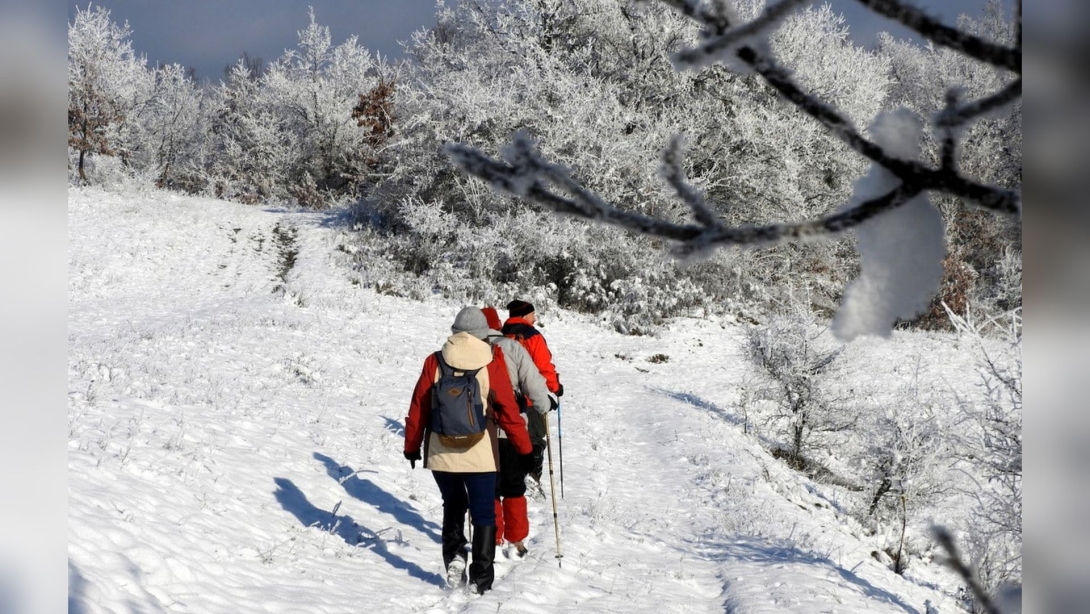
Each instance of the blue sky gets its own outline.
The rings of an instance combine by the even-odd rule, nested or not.
[[[402,55],[398,41],[408,40],[414,30],[434,25],[435,0],[99,0],[94,3],[108,8],[115,22],[128,21],[133,30],[132,40],[137,51],[146,55],[150,63],[179,63],[196,68],[199,78],[221,79],[225,67],[244,53],[271,61],[297,42],[297,32],[307,24],[307,6],[313,6],[319,23],[330,27],[334,42],[339,43],[355,33],[364,47],[392,58]],[[912,34],[898,25],[871,13],[852,0],[830,0],[834,10],[846,15],[853,38],[860,44],[867,45],[879,31],[887,30],[902,38]],[[980,14],[985,0],[914,0],[915,4],[952,25],[959,13]],[[84,2],[72,2],[67,9],[70,20],[77,7],[87,7]]]

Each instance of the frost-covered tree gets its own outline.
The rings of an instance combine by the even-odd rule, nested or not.
[[[245,61],[241,60],[232,67],[225,81],[213,90],[211,132],[213,144],[212,158],[208,170],[212,190],[216,196],[246,203],[254,203],[280,195],[277,186],[284,182],[288,160],[285,155],[275,116],[264,101],[260,80],[256,78]]]
[[[924,120],[910,110],[881,116],[866,135],[852,122],[859,117],[837,107],[837,91],[825,91],[792,74],[775,49],[775,32],[803,3],[798,0],[785,0],[769,6],[747,21],[724,1],[662,0],[700,27],[699,37],[672,55],[675,63],[684,70],[695,71],[719,62],[757,77],[777,94],[833,135],[872,167],[839,211],[796,222],[733,226],[725,214],[739,203],[711,201],[708,190],[692,179],[677,141],[665,150],[662,167],[666,182],[693,218],[688,224],[665,215],[644,213],[595,189],[596,175],[551,156],[549,142],[528,132],[516,137],[496,161],[469,143],[450,145],[445,149],[459,168],[500,190],[561,213],[601,221],[643,235],[671,240],[680,254],[703,254],[722,246],[748,246],[835,236],[854,229],[862,257],[860,277],[847,289],[834,330],[844,339],[867,333],[886,335],[898,319],[910,318],[926,308],[941,279],[944,252],[942,223],[927,194],[942,193],[989,211],[1012,216],[1021,215],[1019,186],[996,186],[970,175],[960,165],[964,129],[983,117],[1020,99],[1020,77],[975,99],[963,94],[957,83],[950,83],[940,112],[927,120],[940,145],[937,164],[919,160]],[[912,7],[893,0],[859,0],[863,5],[911,27],[937,46],[947,47],[995,69],[1021,75],[1020,35],[1010,42],[992,42],[968,31],[944,26]]]
[[[892,569],[900,574],[907,570],[910,550],[918,551],[927,547],[917,544],[923,533],[919,524],[927,524],[931,520],[920,516],[932,511],[936,503],[951,495],[954,489],[951,482],[953,440],[949,435],[950,425],[946,396],[933,390],[922,389],[917,371],[910,384],[899,390],[880,406],[863,413],[856,434],[858,449],[856,463],[863,469],[859,479],[863,489],[856,508],[856,516],[869,530],[884,538],[886,551],[893,559]]]
[[[784,214],[803,215],[827,210],[848,195],[851,183],[842,176],[864,170],[850,150],[792,109],[776,103],[776,92],[755,77],[733,74],[716,65],[693,73],[675,71],[670,56],[699,39],[698,25],[667,7],[620,0],[541,0],[533,2],[464,2],[439,12],[437,28],[417,34],[410,49],[415,72],[404,88],[403,167],[375,195],[388,223],[404,236],[425,235],[432,216],[412,214],[417,207],[442,208],[470,230],[464,242],[446,235],[405,242],[397,254],[411,271],[434,276],[444,257],[454,278],[443,282],[445,288],[461,284],[504,295],[533,292],[567,307],[602,313],[624,328],[641,327],[701,307],[740,311],[748,304],[772,301],[764,292],[769,278],[818,270],[841,282],[824,284],[838,289],[854,265],[843,260],[844,247],[789,248],[771,258],[753,254],[727,255],[686,266],[660,258],[659,240],[624,237],[618,230],[520,211],[508,197],[485,189],[450,168],[449,161],[435,152],[455,141],[491,150],[520,130],[536,138],[545,154],[582,173],[589,187],[637,212],[681,222],[686,210],[668,201],[666,189],[656,180],[657,149],[675,133],[689,134],[685,172],[708,193],[741,203],[727,212],[740,223],[759,223]],[[861,116],[875,113],[886,70],[880,57],[852,49],[837,18],[826,10],[800,13],[798,29],[782,43],[794,49],[815,48],[835,63],[871,77],[868,87],[835,84],[840,74],[810,65],[811,81],[838,93]],[[812,185],[823,186],[817,197],[805,197]]]
[[[611,306],[660,318],[655,288],[664,284],[686,293],[684,280],[677,283],[668,266],[649,260],[647,244],[630,247],[617,232],[524,214],[511,215],[511,200],[484,189],[458,174],[438,152],[447,142],[468,140],[483,145],[500,143],[518,128],[552,136],[558,155],[574,155],[572,162],[602,171],[603,187],[645,202],[652,184],[636,181],[655,161],[646,151],[659,114],[671,123],[707,114],[681,112],[683,106],[641,105],[627,100],[619,85],[632,70],[623,56],[591,36],[593,22],[606,7],[616,9],[621,3],[502,2],[478,5],[467,3],[440,11],[438,28],[417,35],[411,49],[414,74],[404,82],[402,145],[404,165],[387,180],[373,200],[382,203],[386,223],[406,239],[396,254],[411,271],[435,277],[441,286],[457,292],[460,285],[475,298],[494,300],[517,292],[540,291],[540,300],[596,311]],[[656,76],[675,78],[663,52]],[[599,151],[586,151],[577,146],[581,137],[594,141]],[[443,224],[434,224],[436,208],[448,214]],[[622,157],[620,166],[602,154],[605,150]],[[590,47],[589,40],[604,48]]]
[[[270,65],[262,81],[264,95],[276,120],[288,160],[287,176],[288,188],[298,199],[312,206],[324,205],[322,193],[351,191],[364,177],[367,170],[364,161],[368,135],[351,116],[360,94],[370,91],[389,70],[382,61],[360,46],[354,36],[339,45],[333,45],[329,28],[318,24],[312,8],[309,14],[310,23],[299,34],[299,45]]]
[[[267,64],[263,57],[250,55],[245,50],[235,63],[225,66],[223,72],[223,76],[225,80],[229,80],[237,64],[242,64],[251,78],[256,80],[261,78],[265,73],[267,69]]]
[[[110,19],[110,11],[100,6],[88,6],[86,10],[77,8],[74,20],[68,24],[68,145],[78,154],[77,168],[80,180],[87,181],[86,164],[89,154],[128,157],[127,134],[131,127],[133,110],[142,102],[148,81],[144,59],[134,53],[130,39],[131,31],[127,23],[119,25]]]
[[[197,191],[201,189],[206,138],[202,125],[206,119],[202,94],[197,88],[186,68],[178,64],[170,64],[154,69],[152,89],[138,109],[140,151],[143,166],[154,171],[156,186]]]
[[[372,91],[381,80],[397,78],[395,70],[360,46],[354,36],[335,46],[328,27],[320,25],[312,9],[307,26],[298,32],[299,45],[265,67],[246,55],[229,69],[226,80],[216,88],[212,106],[214,154],[209,164],[210,182],[216,194],[246,202],[274,199],[295,201],[310,207],[324,207],[339,199],[356,196],[360,183],[371,179],[372,168],[369,163],[378,157],[367,132],[352,115],[360,95]]]
[[[1022,363],[1021,348],[1022,334],[1021,311],[1015,310],[1005,315],[1002,337],[998,340],[985,338],[981,331],[991,328],[987,323],[950,313],[958,334],[975,350],[982,394],[977,402],[963,396],[959,403],[969,422],[968,434],[961,439],[960,454],[982,482],[966,494],[976,499],[976,503],[965,531],[968,555],[985,589],[991,592],[1006,584],[1022,585]],[[977,600],[973,605],[974,611],[986,611]]]
[[[944,305],[963,315],[970,309],[979,315],[997,316],[1021,305],[1021,249],[1020,224],[1015,220],[994,216],[974,208],[962,207],[959,199],[939,193],[934,199],[943,214],[948,252],[943,262],[944,271],[943,282],[924,319],[927,326],[948,326],[949,322]],[[980,99],[1011,85],[1018,77],[1013,73],[976,60],[951,48],[933,44],[924,47],[883,34],[879,38],[878,52],[889,59],[894,79],[890,94],[890,104],[905,106],[923,117],[934,117],[943,110],[949,92],[953,91],[964,100]],[[1020,186],[1022,161],[1021,100],[1015,100],[1009,105],[986,114],[967,126],[960,137],[959,168],[967,176],[1005,188],[1015,189]],[[1013,47],[1016,43],[1017,31],[998,0],[988,0],[980,17],[960,16],[958,29],[984,39]],[[942,144],[938,132],[924,133],[922,157],[931,164],[939,164],[942,153]]]

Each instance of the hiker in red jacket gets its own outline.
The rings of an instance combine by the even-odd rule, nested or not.
[[[527,489],[526,476],[534,467],[528,465],[501,432],[500,437],[500,465],[497,477],[496,502],[497,547],[501,546],[504,540],[510,544],[510,550],[521,559],[528,551],[525,541],[530,530],[525,493]],[[525,419],[529,419],[528,413],[545,412],[557,407],[555,398],[548,391],[545,380],[525,348],[517,341],[503,335],[500,331],[502,324],[494,307],[481,308],[491,329],[486,341],[503,349],[510,380]]]
[[[534,307],[531,303],[520,300],[513,300],[507,306],[509,317],[503,325],[502,332],[505,336],[515,339],[527,350],[541,374],[545,378],[547,389],[557,397],[563,396],[564,389],[561,383],[549,349],[544,337],[535,327],[536,315]],[[530,436],[533,443],[533,460],[529,475],[539,483],[542,473],[547,434],[544,413],[532,411],[527,413]]]
[[[475,592],[482,593],[491,589],[493,583],[496,530],[494,500],[498,462],[498,427],[502,429],[516,452],[521,455],[529,455],[532,446],[511,385],[502,349],[491,346],[484,341],[489,331],[483,312],[475,307],[465,307],[456,317],[450,336],[440,351],[427,356],[414,390],[405,424],[404,455],[413,468],[423,458],[423,467],[431,469],[443,500],[442,549],[448,584],[453,587],[464,584],[466,563],[465,513],[469,510],[473,526],[472,563],[469,567],[469,580]],[[441,376],[440,359],[447,367],[448,373],[475,373],[476,385],[483,403],[486,428],[481,439],[467,446],[456,444],[433,431],[432,414],[437,402],[433,397]]]

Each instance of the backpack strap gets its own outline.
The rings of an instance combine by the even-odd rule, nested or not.
[[[458,372],[469,374],[475,377],[482,368],[474,369],[458,369],[446,363],[442,356],[442,352],[438,350],[435,354],[437,359],[438,367],[436,374],[435,381],[437,382],[444,374],[448,374],[452,375]],[[493,357],[495,356],[495,352],[493,350]]]

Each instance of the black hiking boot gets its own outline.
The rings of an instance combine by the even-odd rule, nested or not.
[[[489,526],[473,525],[472,561],[469,568],[469,580],[471,587],[476,593],[481,594],[491,589],[494,580],[495,572],[494,568],[496,527],[493,525]]]
[[[457,514],[444,510],[442,533],[442,546],[444,567],[446,571],[448,585],[452,588],[463,586],[465,582],[466,559],[467,555],[465,549],[467,542],[464,532],[465,526],[465,516],[463,512]]]

